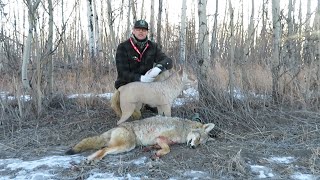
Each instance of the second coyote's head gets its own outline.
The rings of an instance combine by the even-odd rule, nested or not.
[[[193,148],[197,147],[198,145],[206,143],[207,141],[211,139],[208,134],[215,126],[215,124],[211,123],[207,123],[209,124],[205,124],[201,127],[194,129],[190,132],[189,133],[187,137],[187,145]]]

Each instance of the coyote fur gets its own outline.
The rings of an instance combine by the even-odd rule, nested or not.
[[[156,152],[155,156],[158,157],[162,156],[170,152],[170,149],[169,145],[177,143],[185,143],[192,148],[194,148],[201,144],[203,144],[212,139],[208,134],[215,126],[213,123],[203,124],[199,122],[176,117],[154,116],[145,119],[122,123],[119,126],[109,130],[100,135],[86,138],[70,149],[65,153],[70,155],[93,149],[101,149],[87,157],[87,161],[90,162],[98,161],[108,154],[116,154],[130,151],[137,146],[148,146],[155,145],[161,149]]]
[[[140,110],[143,104],[147,104],[153,107],[157,107],[158,113],[160,115],[171,116],[171,107],[174,100],[182,91],[188,83],[194,82],[194,80],[188,78],[186,74],[187,73],[183,73],[183,69],[179,68],[181,69],[173,73],[166,79],[162,81],[153,82],[149,83],[137,82],[133,82],[122,86],[116,91],[111,100],[111,106],[116,113],[121,119],[116,124],[120,124],[124,122],[132,115],[134,119],[140,119],[141,115]]]

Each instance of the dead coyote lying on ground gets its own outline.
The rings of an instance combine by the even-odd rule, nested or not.
[[[194,148],[201,144],[203,144],[212,139],[207,135],[215,126],[213,123],[203,124],[199,122],[189,120],[176,117],[154,116],[145,119],[122,123],[118,126],[98,136],[90,137],[84,139],[65,153],[70,155],[88,150],[102,148],[91,155],[87,157],[88,162],[97,161],[101,159],[108,154],[116,154],[129,151],[139,145],[143,146],[158,145],[160,149],[155,153],[156,157],[162,156],[170,152],[170,148],[169,145],[177,143],[187,143],[188,146]]]
[[[174,100],[180,94],[187,84],[193,83],[194,80],[189,79],[185,72],[183,74],[183,69],[181,68],[172,74],[166,79],[162,81],[153,82],[149,83],[139,82],[133,82],[122,86],[116,91],[111,100],[111,106],[118,116],[122,118],[116,123],[119,124],[125,122],[132,114],[134,119],[140,119],[141,115],[140,110],[143,104],[147,104],[153,107],[157,107],[158,113],[160,115],[171,116],[171,107]]]

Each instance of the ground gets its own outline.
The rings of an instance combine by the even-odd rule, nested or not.
[[[101,161],[94,165],[88,165],[83,163],[84,158],[93,152],[87,152],[72,156],[63,155],[65,151],[84,137],[99,134],[115,126],[118,119],[105,101],[99,108],[81,108],[72,105],[64,106],[56,104],[39,118],[26,118],[25,122],[16,118],[9,119],[3,118],[0,127],[0,179],[29,179],[27,175],[32,171],[49,172],[52,176],[48,179],[109,179],[147,179],[279,179],[315,179],[320,178],[320,162],[319,158],[320,152],[319,117],[317,113],[312,114],[301,111],[289,112],[277,111],[266,113],[256,113],[253,123],[258,124],[256,130],[249,130],[236,123],[222,123],[221,119],[206,117],[217,124],[217,128],[210,135],[216,139],[195,149],[188,148],[185,144],[173,145],[170,153],[158,160],[152,160],[153,151],[144,151],[144,147],[139,147],[127,153],[107,156]],[[30,162],[29,166],[36,161],[46,161],[47,163],[23,171],[19,164]],[[183,115],[178,107],[173,109],[173,115]],[[8,159],[15,161],[15,168],[8,164]],[[33,179],[43,179],[44,175],[32,176]],[[152,116],[152,112],[146,111],[144,117]],[[53,162],[61,165],[51,166]],[[53,158],[51,160],[45,158]]]

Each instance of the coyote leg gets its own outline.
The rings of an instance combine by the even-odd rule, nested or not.
[[[102,158],[108,154],[116,154],[129,151],[135,148],[136,144],[135,135],[128,130],[124,128],[117,128],[112,132],[110,140],[108,144],[108,147],[103,148],[88,156],[87,161],[89,162],[101,160]]]
[[[135,104],[131,103],[121,103],[121,105],[122,115],[120,119],[117,123],[117,125],[118,125],[124,122],[131,116],[135,109]]]
[[[168,154],[170,152],[170,148],[169,146],[170,142],[167,138],[163,137],[158,137],[156,141],[157,143],[157,145],[159,145],[161,149],[156,152],[156,156],[158,157]]]
[[[132,115],[131,115],[134,120],[137,120],[141,118],[141,110],[140,112],[142,105],[142,103],[138,103],[138,105],[137,103],[134,111]]]
[[[171,117],[171,106],[169,105],[160,105],[162,106],[157,106],[158,110],[158,114],[164,116]]]

